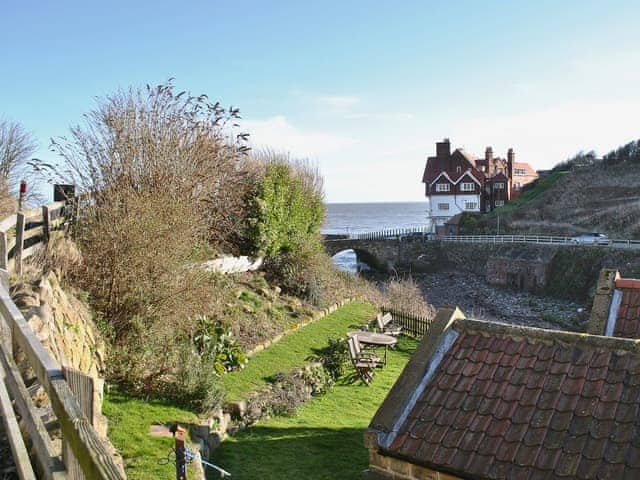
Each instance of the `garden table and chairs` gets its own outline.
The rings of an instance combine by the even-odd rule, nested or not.
[[[367,345],[373,347],[384,347],[384,358],[381,365],[386,365],[387,361],[387,351],[389,347],[397,344],[398,340],[396,337],[381,333],[362,331],[357,332],[350,332],[346,335],[350,337],[355,337],[360,344]]]

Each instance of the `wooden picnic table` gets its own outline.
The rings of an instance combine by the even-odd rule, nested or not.
[[[383,364],[386,365],[387,361],[387,351],[388,347],[397,344],[398,340],[397,338],[390,335],[380,333],[363,331],[357,332],[349,332],[348,335],[351,336],[356,336],[359,342],[362,344],[374,346],[384,346],[384,359]]]

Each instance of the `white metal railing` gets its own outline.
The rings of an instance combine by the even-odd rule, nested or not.
[[[605,243],[584,243],[576,240],[571,237],[542,235],[450,235],[437,238],[438,240],[452,242],[479,243],[524,243],[543,244],[562,245],[585,246],[593,246],[619,248],[640,248],[640,240],[622,239],[612,239]]]
[[[375,240],[392,239],[400,237],[407,237],[412,235],[429,238],[434,236],[430,227],[415,227],[413,228],[405,228],[387,229],[379,231],[359,233],[354,233],[348,234],[348,239],[361,240]]]
[[[626,239],[612,239],[605,243],[584,243],[567,236],[539,235],[450,235],[437,237],[429,227],[418,227],[416,228],[408,228],[388,229],[371,232],[349,234],[346,239],[353,240],[394,240],[421,239],[425,241],[432,240],[438,240],[448,242],[473,243],[525,243],[553,245],[594,246],[617,248],[640,249],[640,240]]]

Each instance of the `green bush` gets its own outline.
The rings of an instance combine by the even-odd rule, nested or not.
[[[316,359],[320,361],[327,372],[334,380],[344,375],[349,359],[349,352],[347,342],[345,338],[329,337],[327,346],[317,352],[317,356]]]
[[[233,370],[243,368],[249,360],[241,349],[229,328],[225,328],[212,318],[204,315],[200,315],[195,318],[196,327],[196,331],[192,341],[197,353],[210,370],[212,364],[214,371],[219,375],[223,375]]]
[[[253,245],[254,254],[272,258],[284,253],[295,251],[312,243],[319,243],[319,233],[324,217],[324,208],[321,178],[317,172],[304,163],[291,161],[288,157],[280,155],[272,155],[259,158],[264,164],[264,172],[248,202],[249,216],[249,237]]]

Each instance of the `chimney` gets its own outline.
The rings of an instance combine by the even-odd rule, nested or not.
[[[437,142],[436,145],[436,154],[437,158],[442,159],[448,159],[450,156],[450,142],[448,138],[446,138],[441,142]]]
[[[509,148],[509,149],[507,153],[507,161],[508,177],[512,179],[515,163],[515,154],[513,148]]]
[[[490,177],[492,173],[494,165],[493,158],[493,154],[492,147],[488,146],[485,151],[486,171],[487,176]]]

